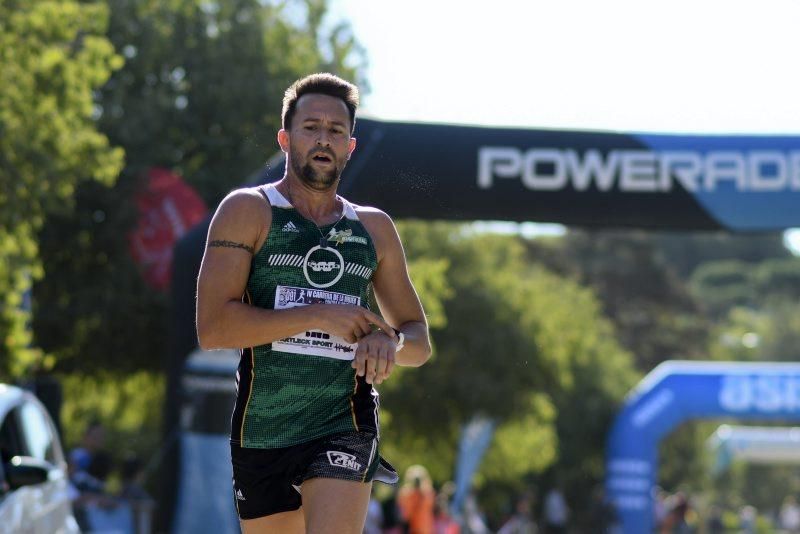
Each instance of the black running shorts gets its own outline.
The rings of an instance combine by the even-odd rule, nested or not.
[[[376,434],[364,432],[346,432],[328,436],[308,442],[284,448],[264,449],[244,448],[231,443],[233,474],[233,490],[236,506],[240,519],[253,519],[273,514],[295,510],[301,506],[300,485],[306,480],[313,478],[329,478],[367,482],[375,480],[392,484],[397,482],[398,476],[393,467],[379,456]]]

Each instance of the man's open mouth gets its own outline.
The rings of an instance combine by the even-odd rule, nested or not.
[[[332,163],[333,159],[329,156],[325,154],[318,153],[311,158],[315,161],[323,163]]]

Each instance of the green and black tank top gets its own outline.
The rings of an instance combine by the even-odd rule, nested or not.
[[[344,431],[366,431],[378,433],[378,392],[351,368],[356,346],[323,331],[310,330],[264,345],[242,349],[237,375],[237,397],[232,418],[231,442],[246,448],[275,448],[288,446]],[[350,203],[343,199],[344,215],[337,223],[321,227],[300,215],[289,202],[271,183],[259,189],[269,203],[273,219],[266,241],[254,255],[243,301],[254,306],[269,309],[284,309],[316,303],[351,304],[369,307],[372,275],[377,267],[377,257],[372,240]]]

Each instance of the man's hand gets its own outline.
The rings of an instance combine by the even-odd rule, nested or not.
[[[317,304],[312,306],[318,315],[319,329],[342,338],[349,343],[354,343],[371,334],[375,327],[390,333],[390,339],[396,339],[393,329],[378,315],[361,306],[357,305]]]
[[[391,373],[395,364],[395,355],[397,343],[397,339],[392,328],[385,331],[375,331],[359,340],[358,345],[352,365],[358,376],[365,376],[367,384],[381,384]]]

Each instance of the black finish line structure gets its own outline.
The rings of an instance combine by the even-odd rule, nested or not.
[[[344,173],[338,192],[357,204],[378,206],[394,218],[461,221],[478,220],[553,223],[590,228],[620,228],[689,231],[772,232],[800,226],[800,136],[694,135],[667,135],[486,127],[396,122],[359,118],[356,127],[357,148]],[[196,282],[210,218],[191,229],[174,247],[170,355],[167,367],[166,429],[178,429],[181,400],[181,378],[187,356],[198,347],[194,323]],[[652,483],[652,474],[629,478],[624,470],[635,464],[614,457],[609,460],[610,491],[622,506],[625,533],[650,521],[643,499],[647,489],[630,485]],[[281,153],[246,183],[252,185],[277,181],[284,173],[284,161]],[[175,449],[165,463],[167,469],[178,469]],[[165,500],[176,492],[167,487]],[[636,489],[633,498],[625,492]]]

